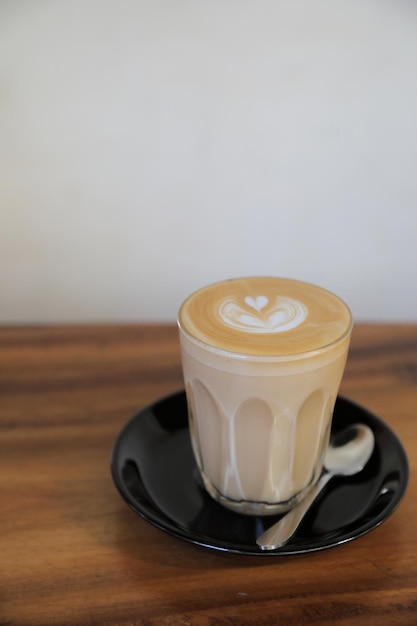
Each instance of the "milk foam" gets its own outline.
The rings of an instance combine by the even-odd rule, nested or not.
[[[225,324],[243,332],[254,333],[278,333],[287,331],[295,328],[301,324],[306,318],[308,314],[308,308],[302,303],[292,298],[276,296],[271,305],[269,298],[264,295],[259,295],[255,297],[249,296],[244,297],[244,302],[245,306],[240,305],[235,297],[227,298],[219,304],[219,315]]]
[[[350,332],[352,321],[350,311],[343,301],[329,291],[308,283],[289,279],[270,277],[251,277],[230,280],[208,286],[191,295],[183,304],[180,310],[178,320],[181,329],[197,341],[205,344],[216,350],[222,350],[239,355],[252,355],[269,357],[294,355],[323,349]]]

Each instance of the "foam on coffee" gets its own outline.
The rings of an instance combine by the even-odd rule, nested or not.
[[[325,289],[305,282],[282,278],[270,277],[250,277],[234,279],[210,285],[194,293],[185,301],[180,310],[179,321],[180,327],[198,341],[219,350],[235,353],[239,355],[264,356],[289,356],[322,349],[339,340],[351,330],[352,318],[347,305],[335,295]]]

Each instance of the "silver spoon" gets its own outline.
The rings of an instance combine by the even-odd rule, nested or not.
[[[256,542],[262,550],[274,550],[285,544],[293,535],[315,499],[333,476],[340,475],[349,476],[360,472],[366,465],[374,449],[374,436],[372,430],[364,424],[352,424],[336,438],[344,443],[340,445],[330,445],[326,453],[324,465],[326,469],[316,484],[296,506],[277,522],[257,538]]]

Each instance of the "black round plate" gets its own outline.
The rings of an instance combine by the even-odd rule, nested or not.
[[[375,448],[372,456],[364,470],[353,477],[334,477],[314,504],[291,540],[284,547],[271,551],[263,551],[256,545],[256,538],[281,516],[252,517],[232,512],[219,505],[208,495],[200,482],[190,443],[185,392],[181,391],[140,410],[125,426],[114,444],[111,460],[111,470],[116,487],[133,510],[153,525],[181,539],[206,548],[236,554],[269,557],[302,554],[329,548],[357,538],[378,526],[396,509],[404,494],[408,480],[409,472],[406,454],[398,438],[381,420],[366,410],[345,399],[339,397],[336,403],[332,432],[337,432],[352,423],[361,422],[371,427],[375,436]]]

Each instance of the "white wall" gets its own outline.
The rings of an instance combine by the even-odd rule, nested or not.
[[[196,287],[223,278],[248,274],[271,274],[291,276],[321,284],[343,296],[360,320],[417,320],[417,4],[410,0],[37,0],[1,0],[0,17],[0,322],[98,321],[103,320],[173,320],[181,300]]]

